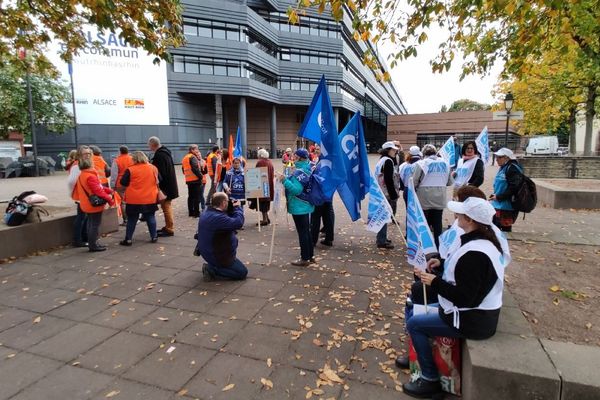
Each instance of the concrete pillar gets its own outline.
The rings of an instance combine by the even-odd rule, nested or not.
[[[223,106],[223,146],[227,146],[228,145],[229,135],[231,132],[231,128],[229,122],[229,109],[225,103]]]
[[[216,143],[220,148],[223,144],[223,115],[222,96],[216,93],[215,98],[215,117],[216,139]]]
[[[272,159],[278,158],[277,153],[277,126],[276,122],[277,114],[277,109],[275,104],[272,105],[270,124],[270,145],[271,149],[270,154]]]
[[[336,107],[334,109],[334,121],[335,121],[338,132],[339,132],[339,125],[340,127],[339,120],[339,109],[340,108]]]
[[[242,151],[242,156],[247,157],[248,148],[247,145],[247,120],[246,105],[246,101],[245,97],[240,97],[239,101],[238,118],[238,122],[240,130],[241,137]]]

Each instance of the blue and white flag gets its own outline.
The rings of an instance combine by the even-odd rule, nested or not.
[[[488,129],[486,125],[479,135],[475,140],[478,152],[481,154],[481,158],[484,164],[484,166],[488,165],[490,158],[490,149],[489,144]]]
[[[346,172],[345,168],[344,155],[339,143],[336,124],[330,98],[327,91],[327,87],[324,74],[320,81],[302,125],[297,136],[308,139],[319,144],[321,148],[321,155],[319,159],[320,167],[319,175],[323,178],[322,190],[326,198],[331,199],[338,186],[346,181]]]
[[[242,148],[241,139],[240,127],[238,125],[237,131],[235,145],[233,152],[233,156],[234,158],[238,158],[242,157],[243,152]]]
[[[437,250],[433,236],[426,221],[425,216],[416,193],[412,176],[409,180],[406,211],[407,215],[407,253],[408,263],[422,270],[426,269],[425,255],[431,253],[437,252]]]
[[[374,232],[379,232],[384,225],[393,221],[392,220],[393,212],[379,185],[374,177],[370,177],[369,201],[368,206],[368,211],[367,230]]]
[[[440,147],[439,153],[442,158],[450,165],[453,165],[456,156],[455,151],[455,145],[453,136],[450,136],[449,138],[441,148]]]
[[[369,191],[371,181],[364,133],[360,112],[357,112],[339,135],[340,146],[345,156],[344,158],[347,177],[346,182],[342,183],[337,189],[341,199],[354,222],[360,218],[361,202]]]

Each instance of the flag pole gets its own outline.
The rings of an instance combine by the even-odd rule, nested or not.
[[[270,265],[272,261],[272,257],[273,253],[275,236],[275,230],[277,223],[277,221],[278,217],[276,213],[275,218],[275,220],[273,224],[272,231],[271,243],[270,248],[269,256],[269,260],[267,265]]]

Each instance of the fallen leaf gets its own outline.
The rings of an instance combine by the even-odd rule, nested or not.
[[[111,398],[119,394],[121,392],[118,390],[114,390],[110,392],[105,395],[105,398]]]
[[[109,304],[110,305],[117,305],[122,301],[118,299],[116,299],[112,300]]]
[[[186,389],[182,389],[178,392],[177,393],[178,396],[183,396],[188,393],[188,390]]]
[[[222,389],[223,392],[228,391],[234,388],[235,386],[236,385],[232,383],[227,385]]]
[[[167,321],[170,319],[166,317],[158,317],[157,319],[161,321]]]
[[[264,387],[268,390],[272,389],[273,388],[273,384],[270,380],[265,378],[261,378],[260,380]]]
[[[273,359],[269,358],[267,360],[267,366],[270,368],[272,365],[272,360]]]
[[[39,323],[41,320],[41,316],[36,317],[33,321],[33,323]]]
[[[319,339],[313,339],[312,343],[315,345],[320,347],[324,345]]]
[[[554,292],[558,292],[560,289],[560,287],[558,285],[554,285],[549,288],[550,290],[550,291]]]
[[[560,302],[558,298],[554,298],[552,302],[553,302],[554,305],[558,306]]]
[[[592,324],[589,322],[585,324],[585,326],[588,330],[592,328]]]

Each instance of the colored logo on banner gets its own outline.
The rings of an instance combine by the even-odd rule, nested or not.
[[[477,146],[477,149],[481,156],[484,165],[488,164],[490,157],[489,139],[488,134],[488,129],[486,125],[478,136],[475,141]]]
[[[438,252],[433,237],[426,220],[414,187],[412,176],[409,180],[407,202],[407,253],[408,263],[419,269],[425,270],[426,266],[425,255],[431,253]]]
[[[393,212],[379,185],[373,176],[371,177],[370,184],[369,194],[368,213],[367,230],[374,232],[379,232],[384,225],[392,221]]]
[[[449,164],[452,165],[456,157],[454,140],[453,136],[450,136],[449,138],[441,148],[440,148],[439,152],[440,156]]]

